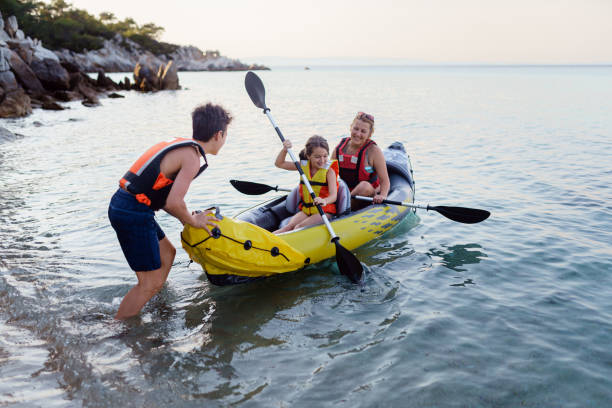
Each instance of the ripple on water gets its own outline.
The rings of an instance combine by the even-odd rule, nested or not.
[[[333,261],[241,287],[212,287],[198,266],[184,267],[187,257],[180,247],[167,285],[136,318],[119,324],[112,319],[120,301],[137,279],[127,266],[106,216],[106,206],[120,176],[139,152],[161,138],[190,134],[189,112],[203,97],[227,104],[236,118],[223,155],[210,158],[211,167],[194,184],[187,198],[189,208],[204,208],[216,203],[228,215],[263,201],[263,196],[241,196],[227,183],[231,177],[287,187],[296,185],[295,175],[271,167],[279,145],[268,122],[244,95],[243,73],[182,73],[186,91],[149,95],[133,94],[123,100],[104,100],[101,107],[91,111],[75,103],[65,112],[35,112],[31,117],[6,123],[24,136],[2,144],[0,155],[0,325],[0,376],[10,382],[0,384],[0,404],[60,406],[86,405],[97,406],[397,406],[492,407],[605,406],[610,401],[612,300],[609,148],[610,68],[378,68],[351,69],[276,70],[264,73],[275,106],[291,106],[274,114],[285,132],[298,146],[312,133],[324,134],[333,144],[348,128],[337,120],[364,108],[354,101],[376,107],[378,145],[403,140],[413,159],[420,203],[486,208],[493,215],[476,226],[455,223],[434,212],[421,211],[383,238],[354,251],[366,268],[366,287],[357,288],[340,275]],[[162,213],[157,218],[172,242],[179,246],[180,225]],[[121,132],[108,131],[108,123],[122,123]],[[357,99],[349,90],[362,83]],[[152,127],[151,118],[165,118]],[[25,396],[26,385],[36,392]]]

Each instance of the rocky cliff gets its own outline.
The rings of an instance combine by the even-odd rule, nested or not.
[[[43,47],[39,40],[28,38],[19,28],[15,17],[11,16],[4,20],[0,13],[0,118],[25,116],[31,113],[33,108],[39,107],[45,109],[57,110],[64,109],[60,103],[80,99],[85,106],[94,106],[99,104],[98,93],[119,90],[120,86],[100,73],[96,81],[74,65],[61,60],[55,53]]]
[[[131,72],[138,63],[145,59],[155,66],[166,65],[171,60],[178,71],[216,71],[223,70],[227,71],[260,70],[269,68],[259,65],[247,65],[236,59],[231,59],[220,55],[218,51],[209,51],[203,52],[197,48],[192,46],[179,47],[176,51],[166,55],[156,55],[144,49],[136,43],[117,34],[113,39],[104,41],[104,47],[98,50],[94,50],[77,53],[67,50],[55,51],[56,55],[62,60],[73,64],[83,71],[88,72]]]
[[[99,94],[107,94],[111,97],[123,97],[112,91],[133,89],[146,92],[167,89],[180,89],[177,71],[204,71],[269,69],[263,66],[243,64],[239,61],[223,57],[217,51],[204,53],[195,47],[180,47],[168,55],[155,55],[144,49],[134,42],[117,35],[111,40],[106,41],[102,49],[80,53],[75,53],[67,50],[53,51],[46,49],[39,40],[28,37],[19,29],[16,17],[10,16],[5,21],[0,13],[0,118],[25,116],[31,113],[33,108],[39,108],[57,110],[64,109],[61,103],[80,99],[85,106],[95,106],[99,104]],[[117,84],[105,76],[105,72],[133,72],[133,82],[126,77],[124,81]],[[98,73],[97,79],[92,79],[87,73]]]

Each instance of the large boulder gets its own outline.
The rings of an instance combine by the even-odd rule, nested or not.
[[[121,86],[105,75],[103,71],[99,71],[95,83],[97,87],[102,89],[109,90],[117,90],[121,89]]]
[[[0,87],[6,92],[13,91],[20,88],[14,75],[12,71],[7,70],[0,72]]]
[[[17,53],[22,60],[28,65],[32,62],[34,54],[34,45],[32,40],[30,38],[23,40],[11,40],[7,41],[7,44],[10,49]]]
[[[166,64],[159,65],[159,66],[156,70],[153,64],[157,62],[144,55],[134,69],[134,89],[135,89],[145,92],[169,89],[180,89],[176,65],[171,60]]]
[[[31,113],[31,106],[30,99],[19,85],[11,69],[9,62],[11,56],[11,52],[8,48],[0,47],[0,118],[17,117],[24,116]]]
[[[158,70],[154,69],[151,59],[146,57],[142,57],[139,61],[134,68],[133,75],[135,88],[144,91],[148,91],[158,89],[157,82],[157,74]]]
[[[0,118],[19,117],[28,115],[32,111],[30,98],[18,84],[14,75],[11,71],[0,72]]]
[[[99,104],[99,100],[97,95],[97,91],[94,86],[95,82],[87,75],[80,72],[70,74],[70,88],[72,92],[76,92],[82,95],[85,102],[87,102],[87,106],[94,106]]]
[[[8,34],[11,38],[15,38],[17,31],[19,30],[18,23],[16,16],[12,15],[13,16],[10,16],[6,19],[6,23],[4,29]]]
[[[39,95],[44,93],[45,91],[44,87],[30,67],[24,62],[16,52],[9,50],[10,55],[8,61],[11,69],[19,82],[25,90],[34,95]]]
[[[31,64],[31,68],[42,84],[46,89],[51,91],[62,90],[69,90],[69,75],[65,68],[56,60],[46,58],[42,60],[34,58]]]
[[[42,42],[37,39],[33,39],[34,53],[34,58],[40,60],[50,59],[55,61],[60,62],[60,58],[52,51],[43,47]]]
[[[176,90],[180,89],[179,81],[178,76],[178,71],[176,65],[173,61],[169,61],[166,66],[161,73],[161,77],[160,80],[161,84],[161,89],[166,90]]]

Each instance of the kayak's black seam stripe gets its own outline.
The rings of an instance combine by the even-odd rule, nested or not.
[[[209,239],[212,237],[210,236],[209,236],[203,240],[195,244],[191,244],[184,239],[182,232],[181,233],[181,240],[187,244],[189,246],[193,248],[203,243]],[[241,245],[245,245],[245,242],[241,242],[237,240],[223,234],[220,234],[220,236],[228,239]],[[273,251],[253,246],[250,248],[255,249],[257,249],[262,251],[271,253]],[[279,250],[279,255],[286,259],[286,261],[290,261],[288,257],[281,252]]]
[[[192,247],[192,248],[197,246],[211,238],[211,236],[209,236],[203,240],[197,243],[192,245],[187,241],[184,238],[182,232],[181,233],[181,240],[187,244],[188,246]]]
[[[220,237],[221,236],[228,239],[241,245],[244,245],[245,243],[246,242],[241,242],[237,240],[223,234],[220,234]],[[255,249],[257,249],[262,251],[271,253],[271,250],[268,250],[266,249],[253,246],[250,248]],[[289,259],[283,254],[279,251],[279,255],[283,256],[289,263]]]

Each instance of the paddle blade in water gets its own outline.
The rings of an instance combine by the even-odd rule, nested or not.
[[[253,103],[258,107],[262,109],[266,109],[265,100],[265,89],[263,83],[259,77],[253,72],[249,71],[246,75],[245,80],[245,86],[248,94]]]
[[[490,212],[485,210],[480,209],[476,209],[461,207],[439,206],[432,207],[428,207],[427,210],[433,210],[438,212],[444,216],[454,221],[463,223],[470,224],[478,223],[485,220],[490,216]]]
[[[268,185],[258,183],[250,182],[245,182],[237,180],[230,180],[230,182],[235,189],[244,194],[251,195],[259,195],[264,194],[274,189],[274,188]]]
[[[340,272],[346,276],[354,283],[359,283],[363,276],[363,267],[357,258],[349,251],[339,244],[338,240],[336,238],[334,242],[336,246],[336,259]]]

